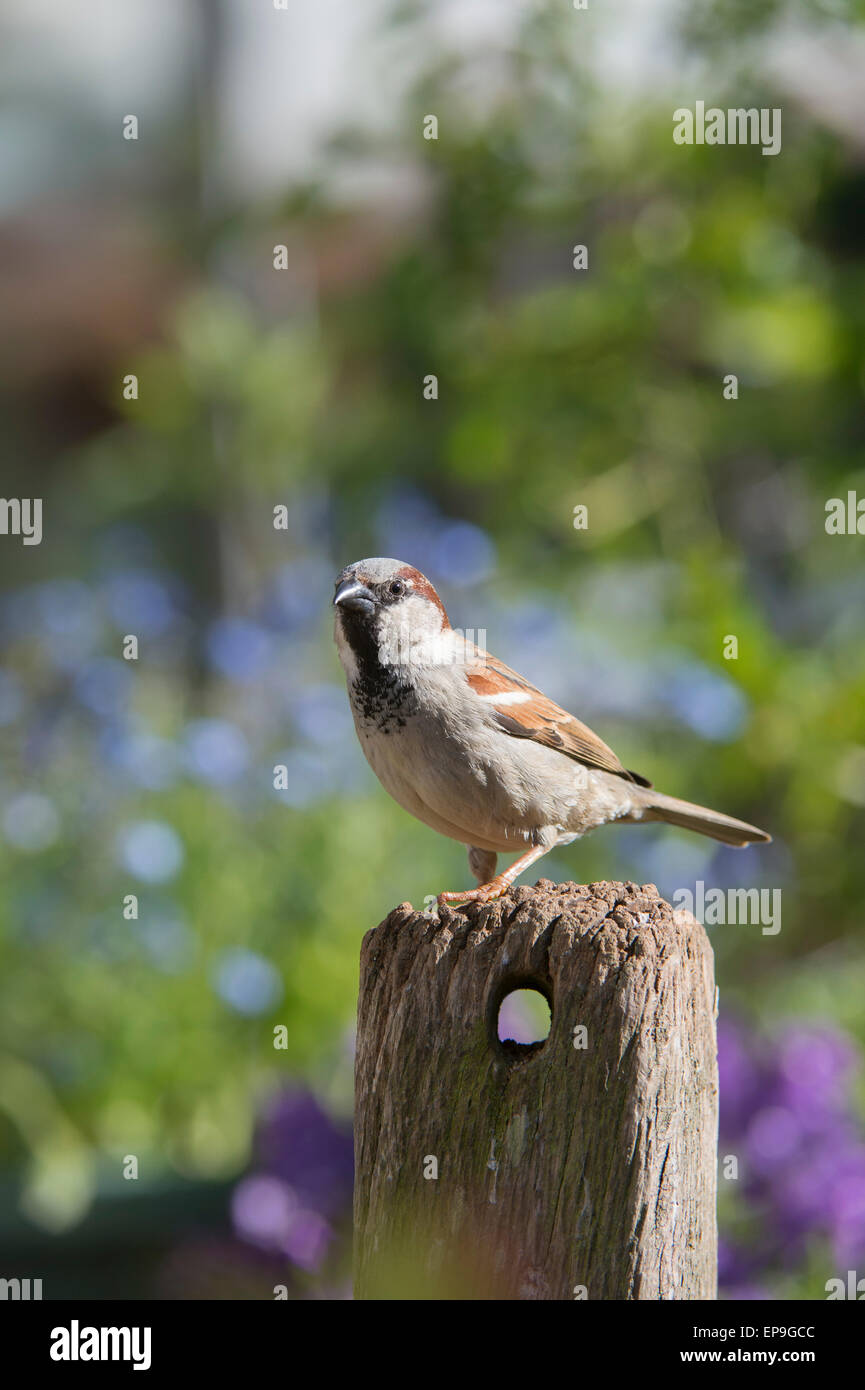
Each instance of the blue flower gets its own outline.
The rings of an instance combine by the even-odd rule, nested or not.
[[[168,584],[159,576],[147,571],[131,570],[112,575],[106,583],[106,588],[109,610],[115,626],[122,633],[131,633],[141,637],[158,637],[167,631],[177,619],[177,610]]]
[[[483,582],[493,573],[496,563],[495,547],[487,534],[477,526],[467,522],[455,522],[442,528],[437,536],[434,549],[434,570],[445,580],[459,586],[470,586]]]
[[[214,983],[217,994],[235,1011],[246,1016],[256,1016],[269,1012],[283,997],[282,980],[276,968],[262,956],[248,949],[235,948],[223,952],[217,962],[214,972]]]
[[[249,683],[256,680],[266,669],[272,657],[273,640],[270,634],[258,625],[245,619],[225,618],[216,621],[211,627],[207,644],[209,657],[215,669],[231,680],[241,683]]]
[[[186,765],[191,772],[202,780],[217,785],[227,785],[237,780],[248,767],[249,753],[247,741],[241,730],[229,721],[218,719],[205,719],[191,723],[187,728],[184,741]]]
[[[734,739],[742,728],[747,712],[747,702],[742,692],[730,681],[696,662],[681,661],[673,669],[666,692],[668,705],[676,715],[704,738],[722,742]]]
[[[167,823],[156,821],[140,821],[124,829],[119,836],[119,857],[124,867],[137,878],[149,883],[160,883],[168,881],[178,873],[184,858],[183,844],[177,832]]]
[[[15,721],[22,710],[23,700],[21,689],[18,680],[7,672],[0,671],[0,726],[6,725]]]
[[[60,819],[53,802],[43,795],[32,793],[25,793],[12,798],[3,812],[3,832],[7,841],[17,849],[28,852],[36,852],[46,849],[57,840],[60,829]]]

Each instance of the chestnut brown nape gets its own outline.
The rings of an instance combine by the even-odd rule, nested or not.
[[[410,582],[415,592],[428,599],[438,610],[442,617],[442,631],[451,627],[447,613],[441,600],[432,584],[422,573],[412,566],[406,565],[399,570],[397,576]]]

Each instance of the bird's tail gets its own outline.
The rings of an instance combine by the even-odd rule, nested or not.
[[[647,789],[644,794],[644,807],[643,820],[658,820],[694,831],[732,846],[743,847],[754,842],[770,842],[772,837],[761,829],[713,810]]]

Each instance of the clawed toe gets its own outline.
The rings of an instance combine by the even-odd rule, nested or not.
[[[503,895],[507,888],[508,884],[500,884],[495,881],[475,889],[470,890],[440,893],[437,897],[439,907],[446,903],[477,902],[485,903]]]

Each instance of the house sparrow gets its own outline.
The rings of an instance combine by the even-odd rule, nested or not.
[[[556,846],[565,845],[605,822],[665,821],[738,847],[772,838],[758,828],[709,809],[655,791],[647,779],[627,769],[599,737],[518,674],[453,629],[434,586],[415,567],[392,559],[370,558],[347,566],[336,579],[335,640],[345,673],[356,730],[365,755],[385,789],[405,809],[433,829],[465,844],[478,889],[438,894],[438,901],[490,900],[503,894],[521,873]],[[501,874],[495,873],[498,852],[520,852],[520,857]]]

